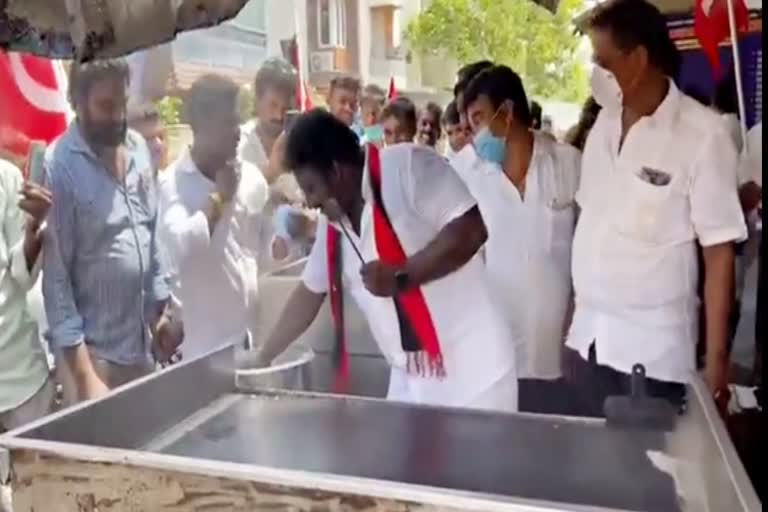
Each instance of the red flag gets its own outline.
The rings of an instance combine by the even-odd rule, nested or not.
[[[389,88],[387,98],[390,101],[398,97],[398,92],[396,88],[394,77],[391,77],[389,85]]]
[[[715,76],[719,77],[721,69],[718,47],[720,43],[727,39],[730,35],[727,0],[696,0],[694,8],[694,31],[713,69]],[[731,0],[733,4],[737,33],[747,32],[749,23],[749,11],[743,0]]]
[[[0,51],[0,148],[22,159],[27,157],[31,140],[41,140],[49,144],[66,130],[68,120],[71,112],[67,101],[66,86],[66,79],[61,63],[44,58],[20,53]]]
[[[308,112],[314,108],[313,102],[308,90],[306,83],[300,79],[298,84],[297,91],[297,103],[298,109],[302,112]],[[300,77],[300,71],[299,74]]]

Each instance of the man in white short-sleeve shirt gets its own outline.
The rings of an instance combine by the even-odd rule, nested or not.
[[[488,229],[489,238],[485,248],[486,263],[495,299],[500,305],[518,348],[517,360],[520,382],[521,410],[536,412],[552,412],[541,390],[562,376],[561,359],[566,331],[569,325],[572,299],[571,272],[571,248],[576,218],[574,197],[579,181],[581,153],[569,145],[558,143],[549,136],[529,130],[531,114],[522,81],[514,71],[505,66],[496,66],[480,73],[462,93],[468,121],[475,135],[474,146],[466,149],[453,162],[460,168],[468,188],[476,199]]]
[[[671,79],[679,66],[679,55],[668,34],[664,18],[654,6],[642,0],[614,0],[598,7],[589,31],[594,50],[593,95],[603,108],[585,146],[581,183],[576,198],[581,210],[573,247],[573,272],[576,306],[567,346],[577,352],[574,382],[586,414],[601,415],[604,397],[629,392],[629,374],[635,364],[643,364],[650,380],[649,393],[683,405],[684,385],[694,375],[698,317],[696,239],[703,248],[707,352],[705,377],[715,396],[727,387],[729,317],[733,298],[734,268],[733,242],[745,239],[746,230],[737,195],[737,152],[718,115],[680,92]]]
[[[388,399],[410,403],[514,411],[517,406],[517,380],[513,345],[507,329],[489,296],[486,271],[476,253],[486,240],[486,231],[475,202],[459,178],[451,171],[446,160],[432,150],[409,143],[395,145],[381,152],[381,195],[388,217],[408,259],[399,268],[380,262],[374,230],[371,189],[367,178],[368,166],[355,137],[342,123],[320,110],[300,117],[288,137],[287,156],[310,205],[325,211],[318,224],[316,239],[301,283],[289,301],[277,327],[263,349],[260,359],[269,362],[305,331],[315,317],[330,287],[328,252],[329,221],[341,238],[342,282],[364,314],[381,351],[392,367]],[[409,366],[392,297],[404,291],[421,290],[442,351],[445,377],[414,374]]]

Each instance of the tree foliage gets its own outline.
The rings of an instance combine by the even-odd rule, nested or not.
[[[509,66],[520,74],[531,96],[568,101],[582,101],[586,95],[587,87],[586,73],[576,54],[581,40],[574,33],[572,21],[584,8],[584,0],[562,0],[555,15],[528,0],[432,0],[431,4],[409,23],[406,30],[406,37],[413,50],[422,54],[442,52],[463,64],[486,58]]]

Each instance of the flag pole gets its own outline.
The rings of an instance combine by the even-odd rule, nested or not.
[[[728,16],[735,77],[740,121],[740,127],[743,151],[748,152],[747,141],[746,113],[742,78],[740,57],[738,41],[738,32],[736,24],[733,0],[726,0]]]

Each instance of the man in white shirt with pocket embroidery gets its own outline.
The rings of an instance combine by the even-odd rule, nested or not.
[[[489,238],[485,248],[486,262],[493,292],[516,342],[520,390],[521,410],[532,412],[560,412],[565,402],[565,390],[555,382],[562,376],[561,363],[565,334],[569,324],[572,300],[571,273],[571,247],[576,218],[574,197],[579,181],[581,154],[575,149],[529,129],[531,113],[524,88],[519,76],[507,66],[496,66],[479,73],[462,93],[468,121],[475,135],[474,146],[464,150],[455,161],[478,204],[488,229]]]
[[[419,404],[511,411],[517,410],[517,379],[513,345],[506,327],[490,297],[485,269],[476,254],[486,237],[485,229],[474,200],[444,158],[431,149],[408,143],[398,144],[381,151],[381,193],[387,213],[408,259],[403,268],[395,269],[379,261],[375,241],[370,188],[362,173],[369,171],[355,136],[341,123],[323,111],[313,111],[299,119],[289,135],[287,156],[310,206],[320,208],[338,222],[343,222],[349,236],[341,239],[343,283],[365,315],[375,339],[392,368],[388,399]],[[314,319],[329,290],[327,249],[328,217],[321,215],[316,238],[302,281],[290,299],[275,330],[262,351],[261,358],[267,364],[304,332]],[[408,372],[406,352],[402,348],[397,316],[392,298],[398,287],[397,274],[407,276],[407,286],[421,289],[441,345],[445,377],[414,375]],[[363,264],[357,254],[358,249],[367,263]]]
[[[161,175],[161,239],[168,254],[172,269],[174,298],[180,301],[185,334],[182,350],[186,358],[198,356],[227,342],[241,345],[249,334],[255,335],[258,264],[258,252],[261,247],[261,211],[268,197],[267,183],[258,168],[246,162],[236,160],[236,153],[239,136],[237,102],[239,87],[228,79],[214,75],[207,75],[198,79],[191,88],[185,103],[194,135],[194,143]]]
[[[575,351],[573,381],[584,415],[602,415],[605,396],[629,393],[629,375],[634,364],[643,364],[650,379],[648,392],[682,406],[685,398],[684,384],[694,376],[698,318],[696,240],[703,246],[707,350],[705,377],[715,396],[727,387],[727,352],[728,322],[733,294],[734,268],[733,242],[745,239],[746,230],[737,195],[737,151],[717,114],[681,93],[671,79],[679,69],[679,56],[659,10],[644,0],[613,0],[597,7],[589,29],[595,54],[592,81],[593,96],[603,108],[588,139],[583,156],[581,184],[576,198],[581,210],[573,247],[573,273],[576,307],[567,345]]]

